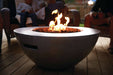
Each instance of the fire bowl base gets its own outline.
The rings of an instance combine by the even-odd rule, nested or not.
[[[19,28],[14,30],[16,37],[20,43],[21,47],[22,45],[23,50],[27,56],[39,66],[48,69],[63,69],[71,67],[75,65],[81,61],[84,58],[88,55],[93,48],[94,47],[99,35],[100,31],[99,31],[95,29],[83,27],[69,27],[72,28],[76,28],[82,30],[81,32],[69,33],[51,33],[39,32],[31,31],[35,28],[39,28],[37,27],[27,27],[23,28]],[[44,27],[38,27],[41,28],[46,28]]]

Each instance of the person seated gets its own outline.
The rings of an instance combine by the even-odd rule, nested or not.
[[[45,12],[46,2],[43,0],[33,0],[32,6],[34,11],[35,11],[35,12],[37,16],[38,20],[40,20],[40,21],[45,19]]]
[[[85,27],[93,27],[91,25],[97,26],[101,26],[102,25],[106,26],[110,25],[110,29],[109,27],[110,31],[110,40],[111,38],[109,50],[111,54],[112,53],[113,55],[113,30],[112,32],[113,28],[113,22],[112,24],[113,20],[113,9],[112,11],[113,5],[113,0],[96,0],[96,1],[90,13],[91,14],[86,15],[85,20]]]
[[[38,20],[38,22],[37,20],[38,25],[45,25],[45,12],[46,2],[42,0],[42,1],[33,0],[35,1],[33,2],[37,1],[37,3],[32,5],[37,5],[38,4],[37,8],[38,6],[38,11],[35,12],[37,16]],[[35,7],[35,9],[36,9],[36,8]]]
[[[17,8],[17,13],[21,15],[20,20],[20,27],[25,27],[26,25],[26,21],[28,17],[31,17],[32,21],[32,25],[35,26],[37,25],[37,17],[34,10],[33,11],[32,4],[32,0],[25,0],[25,2],[24,3],[20,3],[18,7]]]

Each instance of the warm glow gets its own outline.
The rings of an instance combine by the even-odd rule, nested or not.
[[[69,17],[65,17],[66,23],[65,24],[61,24],[61,19],[63,16],[63,14],[58,12],[57,8],[56,10],[53,11],[52,14],[58,14],[56,18],[55,17],[55,21],[50,21],[49,28],[49,30],[54,31],[59,31],[57,32],[65,31],[67,26],[70,21]]]
[[[95,3],[91,0],[89,0],[88,3],[88,5],[93,5]]]

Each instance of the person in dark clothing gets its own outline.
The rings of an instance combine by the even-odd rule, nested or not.
[[[100,7],[103,12],[107,12],[108,7],[109,3],[108,5],[109,0],[96,0],[96,1],[92,9],[92,11],[98,12],[99,10]],[[107,3],[106,4],[106,2],[107,2]]]
[[[110,25],[110,37],[111,39],[109,48],[109,52],[113,54],[113,0],[96,0],[96,1],[91,11],[90,15],[87,15],[85,18],[87,19],[85,23],[86,28],[87,27],[92,27],[90,26],[91,24],[96,25],[104,25],[102,24],[106,25]]]
[[[19,24],[16,18],[15,19],[16,13],[16,9],[15,0],[3,0],[3,7],[5,8],[9,8],[10,10],[10,24]]]
[[[113,0],[96,0],[96,1],[92,9],[92,11],[98,12],[100,7],[102,9],[100,10],[104,13],[108,13],[109,12],[113,14],[113,9],[112,11],[113,4]]]

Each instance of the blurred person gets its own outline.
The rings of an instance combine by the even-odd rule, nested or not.
[[[91,14],[86,15],[85,19],[86,18],[85,26],[88,27],[92,27],[90,26],[91,24],[96,25],[110,25],[110,40],[111,38],[109,49],[109,51],[112,55],[113,53],[113,0],[96,0],[96,1],[90,13]]]
[[[25,27],[26,25],[26,21],[28,17],[31,17],[32,21],[32,25],[35,26],[37,25],[37,17],[34,10],[33,11],[32,4],[32,0],[25,0],[25,2],[24,3],[20,3],[18,7],[17,8],[17,13],[21,15],[20,22],[20,27]]]

